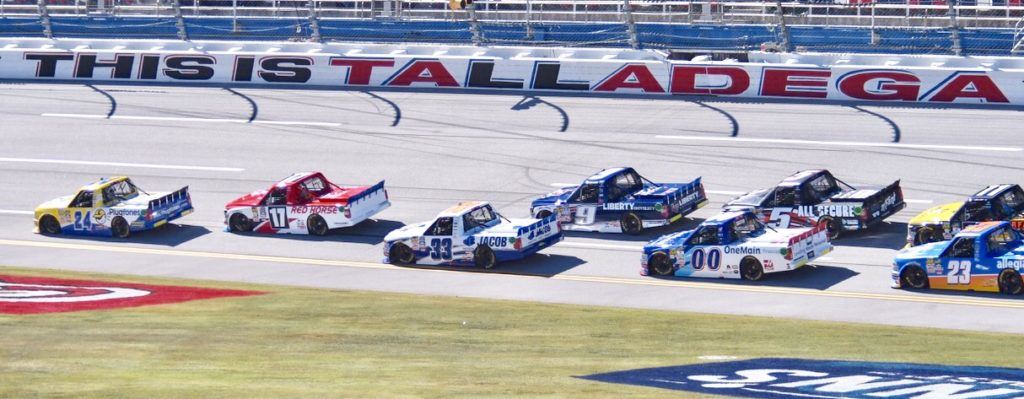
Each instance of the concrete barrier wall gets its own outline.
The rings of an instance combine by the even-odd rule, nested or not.
[[[247,85],[332,88],[426,88],[446,90],[495,90],[588,93],[623,93],[656,96],[683,95],[706,95],[727,97],[946,103],[979,103],[999,105],[1024,105],[1024,59],[1007,57],[964,58],[943,56],[788,54],[750,53],[750,62],[720,61],[671,61],[657,51],[605,49],[571,49],[419,45],[331,44],[252,42],[192,42],[147,40],[70,40],[12,39],[0,42],[0,80],[77,82]]]

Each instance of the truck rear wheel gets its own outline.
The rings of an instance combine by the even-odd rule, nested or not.
[[[659,252],[652,255],[651,256],[648,261],[648,275],[667,276],[672,276],[674,269],[670,258],[667,253]]]
[[[916,289],[925,289],[929,287],[929,283],[927,273],[917,265],[912,265],[904,268],[904,269],[900,274],[901,286]]]
[[[320,216],[315,214],[310,216],[307,220],[307,226],[309,234],[317,236],[322,236],[326,235],[329,229],[327,224],[325,220]]]
[[[478,246],[474,252],[474,262],[476,266],[481,267],[485,269],[490,269],[494,267],[496,263],[496,258],[494,252],[489,247],[481,245],[482,246]]]
[[[642,221],[639,216],[634,213],[631,212],[624,214],[620,222],[623,233],[633,235],[640,234],[643,229]]]
[[[999,289],[1001,293],[1012,295],[1020,295],[1024,290],[1024,282],[1018,272],[1012,269],[1005,269],[999,274],[998,281]]]
[[[819,220],[818,225],[826,230],[830,241],[839,238],[842,231],[842,227],[841,222],[835,219],[828,217],[826,217]]]
[[[113,236],[115,237],[124,239],[130,237],[130,228],[128,222],[124,218],[120,217],[115,217],[111,223],[111,231]]]
[[[747,257],[742,260],[740,265],[741,277],[746,280],[753,281],[760,281],[764,276],[764,271],[760,261],[751,257]]]

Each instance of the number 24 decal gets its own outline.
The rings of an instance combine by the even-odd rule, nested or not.
[[[83,212],[76,211],[74,215],[75,220],[74,223],[74,230],[91,230],[91,211],[85,213],[83,217]]]
[[[705,263],[710,270],[718,270],[721,263],[721,253],[719,249],[711,249],[705,253],[704,249],[697,249],[692,253],[691,264],[692,268],[696,270],[704,269]]]

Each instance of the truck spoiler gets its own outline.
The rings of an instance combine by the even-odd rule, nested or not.
[[[192,205],[188,189],[188,185],[177,190],[158,197],[149,201],[147,212],[149,220],[158,220],[162,219],[171,220],[173,215],[176,219],[183,211],[192,209]]]
[[[703,187],[701,183],[701,176],[688,183],[656,183],[657,186],[646,188],[633,194],[634,198],[645,200],[659,200],[667,197],[684,196],[700,191],[703,195]],[[701,195],[702,199],[705,196]]]
[[[362,191],[353,195],[348,198],[348,204],[353,205],[361,200],[366,198],[374,194],[378,191],[384,189],[385,180],[381,180],[381,181],[373,185],[366,188]]]

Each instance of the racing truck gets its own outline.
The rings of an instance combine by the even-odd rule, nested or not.
[[[486,202],[475,201],[460,203],[440,213],[433,221],[402,227],[387,234],[384,239],[384,262],[403,265],[419,264],[430,265],[475,266],[490,269],[499,262],[521,259],[533,254],[562,240],[563,236],[554,214],[540,219],[506,219],[498,213]]]
[[[227,231],[278,234],[306,234],[324,236],[332,229],[354,226],[389,207],[390,203],[382,181],[370,186],[340,186],[331,182],[321,172],[300,172],[291,175],[265,190],[258,190],[231,201],[225,206],[224,221]]]
[[[831,239],[837,239],[842,232],[866,229],[901,210],[906,206],[899,180],[883,187],[854,187],[834,177],[828,170],[818,169],[798,172],[784,179],[773,188],[753,191],[735,198],[724,205],[724,209],[750,209],[760,214],[764,222],[773,227],[786,228],[792,225],[803,226],[821,226],[826,228]]]
[[[618,167],[603,170],[586,179],[580,185],[564,187],[532,202],[530,212],[537,218],[544,218],[555,214],[562,230],[598,232],[619,232],[629,234],[639,234],[645,229],[671,224],[708,203],[704,188],[699,177],[688,183],[655,183],[643,177],[632,168]]]
[[[1024,270],[1024,245],[1021,234],[1010,226],[1010,221],[994,221],[975,224],[964,228],[949,240],[941,241],[905,248],[898,253],[893,261],[892,288],[933,289],[997,292],[1018,295],[1024,292],[1021,274]]]
[[[760,222],[758,215],[749,210],[723,212],[702,222],[696,229],[669,234],[651,241],[644,246],[640,274],[645,275],[743,279],[753,281],[761,280],[766,274],[777,273],[797,269],[830,252],[832,248],[826,229],[822,226],[774,229]]]
[[[970,196],[964,201],[945,204],[930,208],[912,218],[908,224],[907,244],[911,246],[950,239],[965,227],[985,221],[1010,221],[1012,227],[1018,231],[1024,231],[1024,191],[1018,184],[991,185]]]
[[[100,180],[81,187],[75,195],[60,197],[41,204],[34,211],[35,231],[47,235],[55,235],[59,234],[111,236],[119,238],[128,238],[132,233],[153,229],[191,213],[193,208],[187,186],[171,192],[147,193],[136,186],[127,176],[100,179]]]

